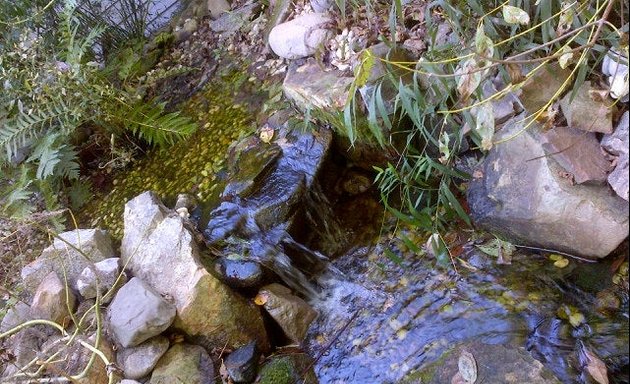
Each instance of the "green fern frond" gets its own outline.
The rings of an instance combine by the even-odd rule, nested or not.
[[[112,115],[113,119],[118,120],[129,130],[135,135],[152,145],[161,146],[169,145],[180,139],[188,136],[196,130],[197,126],[190,118],[180,115],[180,112],[164,113],[164,104],[156,104],[152,105],[144,102],[139,102],[126,108],[128,113],[124,116]]]
[[[14,183],[0,192],[0,211],[5,215],[16,218],[22,218],[26,217],[33,212],[34,208],[33,205],[28,202],[34,192],[31,188],[33,182],[30,167],[26,165],[22,165],[19,169],[19,174],[15,179]]]

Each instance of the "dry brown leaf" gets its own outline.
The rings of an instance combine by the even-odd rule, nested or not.
[[[593,353],[588,350],[589,349],[584,348],[583,351],[587,361],[587,364],[585,368],[588,373],[597,383],[602,384],[608,384],[609,382],[607,374],[607,369],[605,363],[598,357]]]

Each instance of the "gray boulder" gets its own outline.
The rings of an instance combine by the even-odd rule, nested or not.
[[[628,236],[628,204],[610,191],[607,186],[589,185],[575,185],[567,178],[565,173],[543,149],[544,141],[536,125],[523,129],[522,114],[509,121],[494,139],[499,142],[491,151],[475,173],[468,189],[468,200],[473,220],[478,227],[503,235],[516,243],[560,251],[591,258],[601,258],[607,256]]]
[[[614,132],[609,135],[605,135],[601,142],[604,149],[612,154],[617,156],[617,161],[615,169],[608,175],[608,182],[619,196],[628,201],[629,199],[629,112],[625,111]]]
[[[97,286],[102,297],[102,302],[107,303],[113,298],[115,291],[107,294],[114,286],[118,280],[118,287],[122,286],[126,281],[126,274],[120,274],[119,258],[110,258],[97,263],[92,266],[86,267],[82,272],[77,281],[77,288],[82,297],[86,299],[97,298]]]
[[[169,349],[169,339],[163,336],[156,336],[146,341],[135,347],[121,349],[117,355],[117,362],[124,372],[124,376],[129,379],[140,379],[150,374],[160,358]]]
[[[323,46],[328,39],[332,37],[332,19],[328,16],[322,13],[312,13],[299,16],[294,19],[276,26],[270,31],[268,39],[269,45],[275,54],[283,58],[290,59],[297,59],[313,55],[319,49]]]
[[[170,296],[178,311],[173,326],[193,338],[197,342],[206,346],[226,345],[232,349],[256,339],[261,350],[267,350],[269,345],[260,311],[209,273],[201,264],[198,247],[188,229],[184,227],[184,220],[174,212],[166,208],[153,192],[146,192],[126,203],[124,216],[125,230],[121,247],[121,260],[134,275],[140,277],[160,293]]]
[[[174,320],[176,312],[175,306],[166,301],[153,289],[139,278],[134,277],[119,290],[107,311],[108,324],[112,335],[123,347],[131,347],[136,346],[154,336],[158,335],[168,328]]]
[[[78,229],[62,233],[54,241],[52,245],[45,249],[38,258],[23,268],[21,272],[22,281],[26,292],[32,294],[46,275],[53,271],[61,278],[67,278],[68,283],[72,289],[77,289],[76,283],[79,276],[84,269],[92,264],[114,256],[111,239],[106,231],[98,229]]]
[[[149,384],[215,384],[215,373],[212,360],[204,348],[200,347],[202,346],[177,343],[166,352],[159,361],[152,374]]]

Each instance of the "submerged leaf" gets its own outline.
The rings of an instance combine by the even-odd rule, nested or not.
[[[587,362],[585,369],[590,376],[599,384],[608,384],[609,382],[607,372],[607,368],[604,362],[598,357],[587,349],[583,347],[582,351]]]

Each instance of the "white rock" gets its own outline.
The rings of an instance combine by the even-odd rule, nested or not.
[[[77,281],[77,289],[83,298],[88,299],[97,297],[97,286],[99,287],[103,302],[108,303],[113,298],[115,291],[105,297],[105,295],[114,285],[120,275],[120,280],[117,286],[122,286],[126,281],[126,274],[120,274],[119,258],[110,258],[94,264],[94,266],[87,266],[82,272]]]
[[[77,289],[76,283],[79,276],[84,269],[92,264],[114,256],[111,239],[106,231],[98,229],[77,229],[58,235],[62,239],[56,238],[52,245],[45,249],[40,256],[22,269],[21,276],[26,293],[32,295],[42,279],[52,271],[56,272],[58,276],[66,278],[71,288]]]
[[[175,306],[164,300],[154,289],[137,277],[134,277],[118,291],[107,312],[108,325],[113,337],[124,347],[131,347],[136,346],[150,338],[158,335],[168,328],[175,318],[176,312]]]
[[[313,13],[300,16],[290,21],[278,25],[270,31],[268,43],[275,54],[286,59],[297,59],[313,55],[318,49],[322,48],[326,41],[332,37],[332,19],[325,14],[317,13]]]
[[[602,147],[612,154],[618,156],[617,164],[614,170],[609,174],[608,179],[609,183],[618,195],[627,201],[629,200],[629,147],[630,143],[629,136],[629,112],[626,111],[620,120],[613,134],[605,135],[601,141]]]

